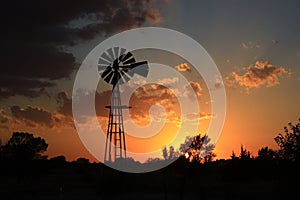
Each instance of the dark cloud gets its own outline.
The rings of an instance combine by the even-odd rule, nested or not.
[[[160,10],[156,8],[150,8],[147,13],[146,17],[150,23],[159,23],[163,20],[160,14]]]
[[[27,1],[7,1],[1,5],[0,14],[1,29],[0,36],[1,47],[0,50],[1,68],[0,81],[0,98],[6,98],[17,95],[23,95],[29,97],[36,97],[42,94],[47,87],[53,86],[53,80],[58,80],[64,78],[68,78],[73,71],[76,63],[73,55],[65,51],[65,47],[75,45],[82,41],[90,40],[100,35],[108,35],[115,32],[141,26],[145,21],[158,22],[161,20],[159,10],[151,8],[152,1],[146,0],[122,0],[118,1],[104,0],[76,1],[66,0],[67,1],[49,0],[42,1],[32,0]],[[25,83],[20,88],[10,87],[10,83],[20,83]],[[34,82],[38,83],[33,85]]]
[[[67,92],[63,91],[62,91],[58,93],[56,99],[57,97],[57,101],[59,105],[57,111],[58,113],[68,116],[72,116],[72,101]]]
[[[72,54],[58,51],[55,47],[51,46],[41,45],[27,44],[25,45],[21,45],[17,47],[9,45],[3,48],[7,48],[2,54],[3,58],[1,59],[2,63],[2,75],[11,77],[20,78],[39,79],[44,78],[50,80],[58,79],[63,78],[67,78],[74,69],[75,59]]]
[[[67,114],[66,115],[58,112],[51,112],[43,108],[38,107],[28,106],[24,108],[15,105],[11,107],[10,106],[10,110],[13,118],[17,120],[13,123],[17,123],[17,122],[29,127],[45,127],[52,128],[56,127],[58,128],[69,127],[74,128],[73,117]]]
[[[8,122],[9,120],[10,119],[6,113],[3,109],[0,109],[0,124],[4,124]]]
[[[5,71],[0,77],[0,98],[6,98],[17,95],[22,95],[27,97],[34,98],[40,96],[41,94],[48,95],[48,94],[45,90],[46,87],[50,87],[54,84],[48,81],[47,81],[36,79],[27,79],[22,77],[12,76],[5,76]]]
[[[81,101],[75,101],[74,103],[74,107],[77,111],[79,113],[84,117],[87,116],[92,116],[93,114],[89,108],[90,106],[90,101],[94,96],[96,115],[102,117],[107,117],[109,113],[109,109],[108,109],[104,107],[110,105],[111,94],[111,90],[104,91],[100,93],[99,92],[84,90],[85,89],[80,89],[78,90],[77,90],[75,95],[77,99]],[[56,98],[57,104],[58,104],[56,112],[57,113],[67,117],[73,117],[72,106],[73,100],[70,96],[66,91],[62,91],[58,93],[57,92]],[[82,119],[81,122],[82,122],[86,119]]]
[[[0,84],[0,98],[7,98],[11,96],[20,95],[32,98],[37,97],[43,94],[46,94],[45,89],[54,85],[53,81],[62,78],[67,78],[74,69],[75,59],[72,54],[64,52],[60,52],[53,46],[25,44],[27,45],[21,45],[17,47],[8,45],[7,47],[1,46],[6,49],[0,55],[2,63],[1,65]]]
[[[0,128],[1,132],[9,130],[9,125],[11,124],[12,118],[8,115],[7,114],[3,109],[0,109]]]
[[[155,22],[157,18],[161,19],[159,10],[151,7],[152,0],[120,0],[116,1],[106,0],[97,0],[79,1],[67,0],[63,1],[57,0],[47,0],[43,1],[31,0],[25,2],[8,1],[1,6],[1,23],[3,30],[2,35],[8,39],[17,40],[21,42],[30,42],[60,44],[65,44],[70,45],[81,40],[94,38],[98,34],[109,34],[113,32],[135,27],[140,26],[149,18]]]
[[[106,117],[108,116],[108,112],[109,110],[104,106],[110,105],[111,94],[111,90],[107,90],[100,93],[96,92],[95,95],[95,107],[97,115],[100,116]],[[63,115],[68,116],[72,116],[72,99],[66,91],[62,91],[57,94],[56,98],[58,105],[57,112]],[[81,103],[82,102],[86,102],[89,98],[90,99],[93,94],[94,93],[83,90],[78,90],[76,94],[76,95],[80,96]],[[90,115],[93,113],[87,113],[89,109],[87,109],[83,106],[78,106],[75,108],[80,110],[82,114],[86,115]]]
[[[104,107],[107,106],[111,104],[111,90],[107,90],[100,93],[96,92],[95,97],[95,106],[96,112],[98,116],[107,117],[108,117],[109,111],[109,109]]]
[[[38,124],[43,125],[49,127],[53,127],[53,118],[52,113],[49,112],[41,108],[36,107],[28,106],[24,109],[19,107],[20,106],[12,106],[11,108],[11,112],[14,117],[21,120],[25,121],[26,125],[31,126],[35,126],[35,124]]]

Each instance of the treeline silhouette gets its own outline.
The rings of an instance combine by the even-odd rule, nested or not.
[[[180,157],[165,168],[152,172],[136,174],[117,171],[101,163],[91,163],[87,158],[79,158],[69,163],[63,155],[48,159],[44,154],[49,146],[44,139],[35,137],[28,133],[14,133],[8,142],[0,146],[0,199],[111,199],[242,199],[291,199],[298,196],[299,181],[300,175],[299,171],[300,139],[300,121],[295,124],[290,123],[284,128],[284,132],[274,138],[279,148],[275,150],[265,147],[259,149],[256,157],[242,145],[239,153],[233,152],[230,159],[213,160],[215,157],[212,151],[208,154],[203,154],[203,144],[209,146],[205,151],[214,150],[209,144],[207,136],[197,136],[186,139],[191,146],[183,151],[176,152],[173,147],[165,148],[161,151],[164,159],[155,158],[148,160],[148,165],[157,162],[165,162]],[[201,155],[212,155],[205,158]],[[129,162],[137,162],[129,158]]]

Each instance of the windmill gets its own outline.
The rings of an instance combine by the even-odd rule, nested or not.
[[[126,49],[118,47],[114,47],[109,49],[102,54],[99,59],[98,66],[98,70],[102,79],[109,84],[111,84],[113,87],[111,98],[111,105],[104,107],[109,108],[109,119],[108,123],[105,149],[104,162],[110,162],[115,161],[119,158],[126,158],[126,146],[124,128],[123,120],[122,109],[127,109],[131,108],[130,106],[122,105],[121,100],[119,85],[129,81],[135,74],[145,77],[147,76],[149,70],[148,66],[147,61],[137,62],[136,61],[131,52],[126,52]],[[131,70],[135,68],[135,70]]]

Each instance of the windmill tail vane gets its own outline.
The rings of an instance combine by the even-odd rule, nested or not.
[[[111,97],[111,105],[105,107],[109,109],[109,115],[106,140],[105,147],[104,162],[111,162],[115,161],[119,159],[126,159],[126,147],[124,127],[122,109],[126,109],[131,108],[130,106],[122,105],[120,92],[119,85],[130,81],[135,74],[139,75],[143,77],[147,77],[149,69],[148,62],[144,61],[137,62],[133,56],[132,52],[126,52],[126,49],[118,47],[113,47],[103,52],[99,59],[98,66],[98,70],[102,79],[107,83],[113,85],[113,91]]]

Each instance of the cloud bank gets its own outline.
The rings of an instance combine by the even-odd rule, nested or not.
[[[120,31],[141,26],[144,22],[159,23],[162,19],[159,9],[153,7],[153,1],[145,0],[122,0],[114,1],[106,0],[74,1],[68,0],[64,1],[52,0],[39,1],[30,0],[21,2],[7,1],[1,5],[0,19],[1,25],[0,40],[1,44],[0,51],[1,67],[0,80],[0,99],[8,98],[19,95],[31,98],[37,97],[46,93],[46,89],[55,85],[54,80],[69,78],[71,74],[76,68],[76,59],[72,53],[68,52],[66,47],[70,47],[78,44],[82,42],[91,40],[98,36],[103,36]]]
[[[240,75],[236,72],[232,72],[230,76],[226,77],[227,85],[232,86],[235,84],[237,84],[248,89],[262,87],[271,87],[277,85],[281,84],[280,83],[279,79],[285,75],[290,75],[290,72],[288,70],[281,66],[280,67],[272,65],[269,61],[256,61],[255,65],[251,65],[246,69],[244,73]]]

